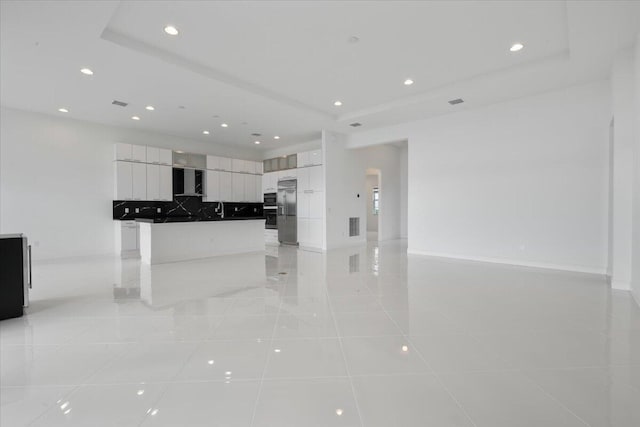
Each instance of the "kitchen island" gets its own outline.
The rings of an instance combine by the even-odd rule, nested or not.
[[[149,264],[155,264],[198,259],[222,255],[227,255],[250,252],[263,251],[265,247],[264,238],[265,221],[263,217],[251,218],[205,219],[198,217],[165,217],[150,219],[136,219],[140,227],[140,253],[142,262]]]

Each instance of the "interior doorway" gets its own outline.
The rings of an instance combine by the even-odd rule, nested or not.
[[[381,173],[379,169],[370,168],[366,170],[367,214],[367,241],[378,241],[380,234],[380,218],[382,213],[381,208],[382,205],[381,200],[382,198]]]

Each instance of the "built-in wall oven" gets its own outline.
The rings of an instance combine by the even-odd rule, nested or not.
[[[264,193],[264,214],[266,219],[265,224],[265,229],[277,229],[277,193]]]

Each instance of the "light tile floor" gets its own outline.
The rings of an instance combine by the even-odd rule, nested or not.
[[[628,293],[611,291],[602,277],[450,260],[407,256],[404,242],[369,242],[366,247],[335,250],[325,254],[279,247],[276,256],[249,254],[148,267],[135,260],[87,259],[36,264],[31,306],[26,317],[0,322],[0,426],[296,426],[430,426],[545,427],[568,426],[640,426],[640,310]]]

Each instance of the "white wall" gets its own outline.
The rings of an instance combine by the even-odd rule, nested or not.
[[[416,253],[584,271],[604,273],[606,264],[607,238],[607,152],[610,105],[608,82],[595,82],[483,108],[355,134],[350,138],[349,147],[408,139],[408,251]]]
[[[332,248],[362,243],[366,240],[367,196],[366,175],[367,169],[375,169],[380,171],[380,213],[378,217],[378,240],[399,239],[401,234],[401,196],[402,192],[401,167],[401,148],[391,144],[355,149],[348,148],[346,135],[329,132],[324,132],[323,146],[326,172],[327,228],[327,247]],[[361,226],[359,238],[348,238],[348,219],[351,215],[360,217]]]
[[[236,148],[229,146],[182,139],[165,135],[99,125],[68,119],[2,108],[0,118],[0,233],[25,233],[33,245],[33,259],[44,259],[113,253],[114,237],[112,217],[113,184],[113,143],[120,142],[150,145],[187,151],[256,160],[261,160],[261,152]]]
[[[407,239],[408,235],[408,146],[406,142],[401,146],[400,157],[400,185],[401,189],[400,198],[400,237],[403,239]]]
[[[401,234],[401,196],[402,192],[401,183],[401,149],[391,144],[350,150],[357,153],[357,162],[349,166],[365,172],[369,169],[379,170],[380,211],[378,218],[378,241],[399,239]],[[368,205],[363,208],[369,210]]]
[[[635,78],[635,117],[634,121],[635,129],[635,156],[634,169],[635,177],[633,189],[633,230],[632,253],[632,276],[631,289],[637,303],[640,304],[640,33],[636,39],[634,72]]]
[[[328,249],[345,246],[361,244],[366,242],[365,215],[365,170],[359,167],[360,161],[355,150],[350,150],[346,148],[347,139],[345,135],[333,132],[323,131],[322,146],[325,169],[325,196],[326,200],[325,227],[325,244],[323,249]],[[355,237],[349,237],[348,217],[360,217],[360,235]]]
[[[630,289],[632,268],[632,232],[633,228],[632,217],[633,202],[634,134],[634,78],[634,51],[629,49],[619,53],[615,59],[612,70],[611,83],[611,102],[614,121],[613,138],[613,194],[612,201],[613,225],[611,275],[611,286],[618,289]]]
[[[368,232],[378,232],[378,216],[374,214],[373,209],[373,191],[375,187],[378,187],[379,183],[379,178],[377,174],[375,175],[366,175],[366,199],[367,223],[366,228]]]

